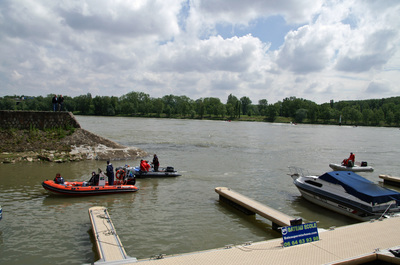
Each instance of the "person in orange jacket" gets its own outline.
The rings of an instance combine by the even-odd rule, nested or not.
[[[140,170],[144,172],[148,172],[151,167],[147,162],[146,160],[141,160],[140,165]]]
[[[354,166],[355,162],[355,155],[351,152],[349,157],[348,159],[344,159],[342,162],[342,165],[350,167]]]
[[[353,162],[353,166],[355,162],[355,155],[351,152],[348,160]]]

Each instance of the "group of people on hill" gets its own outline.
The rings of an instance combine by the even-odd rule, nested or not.
[[[54,111],[59,111],[63,110],[64,99],[62,95],[56,96],[58,95],[54,95],[53,99],[52,97],[53,111],[56,112]]]

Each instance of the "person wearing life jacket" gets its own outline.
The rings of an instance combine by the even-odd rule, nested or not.
[[[144,163],[145,168],[148,173],[151,167],[149,163],[147,163],[149,162],[145,160]]]
[[[350,155],[349,160],[353,161],[354,164],[355,160],[355,156],[351,151]]]
[[[143,160],[140,160],[140,171],[145,171],[144,166]]]
[[[55,179],[54,177],[54,182],[57,184],[64,184],[64,180],[61,176],[60,173],[57,173]]]
[[[347,165],[352,167],[353,165],[354,167],[355,159],[355,155],[351,152],[349,157],[347,161]]]
[[[140,165],[140,170],[143,172],[147,172],[149,171],[151,167],[147,162],[146,160],[141,160]]]
[[[354,166],[355,160],[355,155],[351,152],[349,158],[347,159],[345,159],[342,161],[342,165],[350,167]]]

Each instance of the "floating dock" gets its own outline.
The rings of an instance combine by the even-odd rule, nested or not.
[[[385,184],[387,184],[395,186],[400,186],[400,177],[398,177],[387,175],[379,175],[379,178],[383,179]]]
[[[248,264],[267,265],[286,264],[307,265],[336,264],[347,265],[378,261],[387,262],[383,264],[400,264],[400,258],[395,255],[400,248],[400,217],[394,217],[351,225],[338,228],[334,228],[320,232],[318,241],[283,248],[283,239],[281,238],[255,243],[246,242],[239,245],[228,245],[222,248],[184,254],[168,255],[160,255],[155,258],[136,260],[122,259],[109,262],[98,261],[94,264],[113,264],[154,265],[202,265],[206,264],[229,265],[241,265]],[[223,197],[232,199],[236,203],[255,213],[274,219],[279,225],[290,224],[291,217],[270,208],[229,189],[219,187],[214,190]],[[125,256],[121,242],[112,244],[121,246],[108,249],[121,257]],[[98,212],[91,215],[100,215],[98,222],[102,219],[108,219],[112,227],[111,219],[100,217],[106,211],[104,207],[99,207]],[[101,236],[98,236],[100,242],[104,240]],[[120,240],[113,230],[118,241]],[[99,250],[105,247],[101,246]]]
[[[106,208],[104,207],[93,207],[89,209],[89,215],[93,231],[96,241],[97,248],[100,259],[96,264],[112,264],[109,262],[122,261],[131,262],[135,262],[138,260],[136,258],[132,258],[127,255],[124,249],[116,232],[113,224]],[[125,263],[119,263],[117,264],[127,264]]]
[[[280,227],[290,226],[295,220],[295,218],[287,215],[274,209],[249,198],[226,187],[218,187],[214,189],[219,195],[220,200],[226,202],[248,214],[254,214],[256,213],[272,222],[272,227],[276,230]]]

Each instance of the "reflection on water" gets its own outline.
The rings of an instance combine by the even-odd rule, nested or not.
[[[41,182],[46,179],[53,179],[56,173],[61,173],[65,180],[89,180],[92,171],[105,170],[106,161],[89,161],[62,164],[42,163],[0,164],[0,203],[3,209],[3,218],[0,222],[0,264],[74,264],[91,263],[98,259],[87,210],[93,206],[106,206],[128,255],[142,259],[158,254],[176,254],[221,247],[230,244],[241,244],[248,241],[259,241],[280,237],[278,233],[271,229],[270,222],[259,216],[248,216],[218,201],[218,196],[213,189],[220,186],[229,187],[251,198],[295,217],[301,217],[308,221],[319,221],[318,227],[326,228],[356,223],[351,219],[331,212],[302,199],[289,176],[288,166],[298,166],[308,169],[311,174],[320,174],[329,170],[328,163],[339,162],[351,152],[355,152],[357,161],[366,161],[375,168],[375,172],[361,174],[372,181],[379,182],[378,174],[398,175],[398,159],[400,151],[399,130],[388,128],[376,128],[275,124],[259,123],[126,118],[78,117],[83,128],[125,145],[142,148],[151,155],[156,152],[162,166],[172,166],[181,173],[182,177],[163,179],[138,179],[136,185],[141,189],[134,193],[84,197],[67,197],[51,195],[41,187]],[[127,164],[134,166],[139,164],[139,160],[112,161],[115,167]]]

